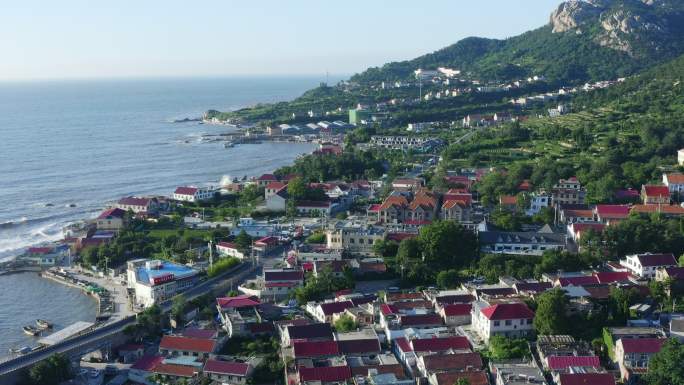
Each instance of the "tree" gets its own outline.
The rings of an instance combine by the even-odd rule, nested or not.
[[[454,385],[471,385],[470,381],[466,378],[462,377],[457,380]]]
[[[304,181],[301,177],[296,177],[291,179],[288,183],[287,187],[287,191],[289,198],[295,201],[305,199],[307,191],[307,187]]]
[[[335,329],[339,332],[347,332],[352,331],[357,329],[357,325],[351,317],[347,315],[342,315],[344,316],[339,317],[337,321],[334,322],[334,325]]]
[[[461,225],[453,221],[438,221],[422,228],[418,238],[424,259],[425,264],[437,270],[462,267],[469,263],[476,254],[477,244],[476,238],[473,232],[466,229]]]
[[[252,242],[252,238],[248,235],[244,229],[240,231],[240,233],[236,236],[235,241],[235,243],[240,251],[244,253],[244,252],[248,251],[251,246]]]
[[[678,265],[681,267],[684,267],[684,254],[683,254],[679,257],[678,261]]]
[[[684,358],[684,346],[675,339],[670,339],[662,346],[661,350],[652,357],[649,362],[648,372],[645,377],[646,383],[650,385],[684,385]]]
[[[42,385],[56,385],[71,378],[71,367],[69,359],[65,356],[61,354],[55,354],[44,360],[39,362],[28,371],[27,381],[29,384]]]
[[[537,303],[538,304],[533,323],[538,335],[549,335],[564,334],[568,331],[567,316],[566,317],[567,300],[565,292],[558,288],[540,294]]]
[[[499,360],[521,358],[529,357],[530,353],[528,343],[523,339],[510,339],[500,335],[493,335],[489,341],[489,354],[490,358]]]
[[[187,304],[186,298],[181,294],[180,294],[173,297],[172,299],[171,316],[176,320],[177,324],[181,324],[185,321],[183,316],[186,314]]]
[[[421,252],[421,246],[419,241],[415,238],[408,238],[401,241],[398,248],[397,253],[397,263],[401,271],[402,276],[404,275],[404,271],[411,263],[413,261],[420,258]]]
[[[458,271],[453,269],[451,270],[445,270],[438,273],[436,278],[436,282],[439,287],[444,288],[452,288],[457,287],[459,283],[460,275]]]

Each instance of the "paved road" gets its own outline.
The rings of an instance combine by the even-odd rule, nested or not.
[[[25,367],[30,366],[56,353],[65,353],[81,348],[86,351],[92,346],[123,331],[126,326],[135,323],[135,316],[130,316],[120,320],[104,324],[87,333],[76,336],[59,344],[47,347],[29,354],[17,357],[0,363],[0,376],[7,374]],[[232,286],[236,287],[242,281],[254,274],[254,268],[248,264],[243,264],[219,276],[200,283],[183,294],[189,300],[207,293],[223,290]],[[161,305],[163,312],[167,312],[171,309],[172,301],[167,301]]]

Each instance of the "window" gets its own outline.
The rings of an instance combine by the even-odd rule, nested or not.
[[[500,326],[500,321],[494,321],[494,326]]]
[[[505,320],[505,325],[507,326],[511,326],[512,324],[512,320]]]

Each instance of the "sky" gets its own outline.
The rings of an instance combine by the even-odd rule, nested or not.
[[[332,74],[347,75],[391,61],[410,59],[436,50],[469,36],[504,38],[544,25],[560,0],[208,0],[127,0],[105,1],[81,0],[21,0],[4,2],[0,16],[0,76],[1,80],[189,76],[306,75]]]

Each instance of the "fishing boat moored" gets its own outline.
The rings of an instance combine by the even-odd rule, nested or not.
[[[48,329],[52,328],[53,324],[48,321],[43,319],[37,319],[36,322],[39,328],[44,329]]]
[[[31,336],[37,336],[40,332],[40,330],[32,326],[28,325],[26,326],[24,326],[23,329],[24,333]]]

